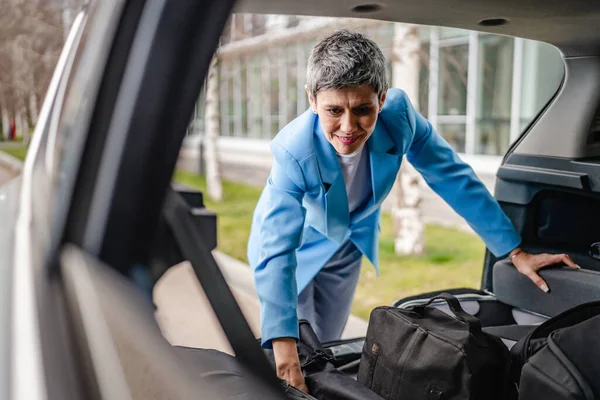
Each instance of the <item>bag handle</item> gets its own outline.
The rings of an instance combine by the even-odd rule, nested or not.
[[[473,336],[482,337],[482,327],[479,319],[464,311],[456,297],[447,293],[442,293],[432,298],[425,304],[413,306],[413,310],[421,312],[435,301],[438,300],[444,300],[448,305],[450,309],[456,318],[468,325],[469,331]]]

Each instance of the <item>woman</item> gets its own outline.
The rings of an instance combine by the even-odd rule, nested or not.
[[[398,89],[387,89],[384,55],[376,44],[361,34],[344,30],[328,35],[314,47],[308,62],[306,91],[312,108],[285,126],[272,142],[273,164],[271,172],[255,211],[248,249],[248,257],[254,272],[257,291],[261,302],[262,346],[273,348],[279,376],[300,389],[306,390],[298,359],[295,342],[298,336],[298,318],[309,320],[321,341],[338,340],[347,320],[359,275],[362,255],[366,256],[377,269],[380,206],[392,188],[404,154],[429,185],[470,224],[496,257],[509,256],[516,268],[547,293],[548,287],[537,272],[541,267],[561,261],[574,268],[578,268],[567,255],[529,254],[519,248],[521,240],[510,221],[469,166],[462,162],[426,119],[415,111],[405,93]]]

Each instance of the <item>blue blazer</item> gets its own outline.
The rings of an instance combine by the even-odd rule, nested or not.
[[[400,89],[390,89],[372,135],[366,144],[370,154],[372,196],[368,204],[350,214],[344,180],[334,148],[325,138],[317,115],[308,110],[283,128],[272,141],[273,166],[268,180],[255,209],[248,246],[248,259],[254,273],[256,287],[261,306],[261,329],[263,345],[270,348],[272,339],[282,337],[298,338],[297,297],[346,239],[351,240],[373,265],[378,273],[378,238],[380,230],[380,207],[393,185],[404,155],[422,175],[429,186],[469,223],[495,256],[505,255],[518,246],[521,240],[510,221],[470,167],[461,160],[445,140],[433,129],[431,124],[413,108],[406,94]]]

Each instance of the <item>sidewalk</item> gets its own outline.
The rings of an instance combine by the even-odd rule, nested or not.
[[[474,233],[462,217],[461,217],[443,200],[425,184],[422,186],[422,196],[421,210],[425,222],[431,223],[435,223],[442,226],[453,227],[472,233]],[[243,183],[258,187],[263,187],[269,174],[269,170],[259,165],[257,166],[242,165],[229,162],[222,162],[221,171],[225,179]],[[493,194],[495,182],[495,176],[487,174],[480,174],[479,177],[491,193]],[[383,210],[390,210],[393,199],[391,195],[383,204]]]
[[[176,345],[205,348],[212,348],[230,352],[232,351],[202,289],[199,284],[190,265],[185,262],[171,268],[159,281],[155,287],[154,294],[155,302],[158,308],[156,316],[163,333],[169,342]],[[215,250],[214,256],[234,294],[248,322],[256,337],[260,336],[260,315],[259,302],[255,291],[253,278],[249,266]],[[366,335],[367,322],[351,315],[343,335],[344,338],[362,337]]]

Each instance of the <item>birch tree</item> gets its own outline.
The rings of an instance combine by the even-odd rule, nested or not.
[[[208,196],[215,201],[222,201],[223,195],[218,148],[218,142],[220,131],[219,83],[218,64],[217,56],[214,56],[211,62],[206,83],[206,90],[205,113],[204,152],[205,166]]]
[[[422,178],[405,157],[392,190],[392,215],[395,240],[395,252],[399,255],[412,255],[421,254],[424,250],[424,225],[420,209],[421,197],[420,185]],[[392,85],[405,91],[416,109],[418,109],[419,90],[420,50],[420,42],[416,25],[396,23],[394,29],[392,72]]]

